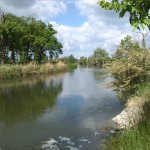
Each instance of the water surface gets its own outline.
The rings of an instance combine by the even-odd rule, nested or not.
[[[0,81],[0,150],[36,150],[40,149],[47,150],[100,150],[100,143],[103,142],[109,132],[104,129],[114,126],[112,125],[111,118],[118,114],[122,110],[122,106],[117,98],[115,92],[111,89],[106,89],[104,85],[113,79],[103,69],[79,68],[73,72],[65,73],[53,76],[33,77],[23,78],[19,78],[15,80]]]

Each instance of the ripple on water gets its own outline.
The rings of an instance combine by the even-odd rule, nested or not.
[[[57,148],[58,141],[56,141],[56,140],[52,138],[44,142],[43,143],[41,147],[42,150],[59,150],[58,146]]]
[[[110,134],[114,134],[116,131],[112,129],[106,129],[104,130],[96,131],[92,134],[94,135],[83,137],[85,136],[79,137],[77,139],[73,137],[70,137],[60,136],[54,139],[55,138],[51,138],[46,141],[45,141],[40,144],[40,148],[37,150],[41,149],[39,150],[63,150],[61,149],[66,150],[79,150],[86,149],[86,147],[93,146],[90,144],[93,144],[93,139],[90,137],[93,137],[95,139],[99,139],[98,141],[102,143],[105,141],[106,136]]]
[[[60,136],[59,135],[58,140],[51,138],[46,141],[45,141],[41,143],[42,145],[40,147],[41,150],[60,150],[61,148],[65,149],[64,148],[67,150],[81,150],[81,148],[82,148],[84,144],[90,144],[91,142],[91,141],[84,137],[80,137],[79,139],[75,141],[71,136],[71,138],[67,137]]]

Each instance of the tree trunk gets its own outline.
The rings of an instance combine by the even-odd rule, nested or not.
[[[5,53],[6,49],[3,45],[2,50],[2,58],[1,63],[4,64],[5,64],[6,60]]]
[[[27,42],[26,46],[26,50],[25,55],[24,62],[27,62],[25,63],[29,62],[29,52],[30,46],[30,42]]]
[[[12,51],[11,55],[12,63],[15,63],[15,52],[13,48]]]

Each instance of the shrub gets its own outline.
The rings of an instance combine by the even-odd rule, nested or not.
[[[128,59],[127,59],[124,61],[116,59],[110,66],[110,70],[111,72],[114,76],[116,80],[116,85],[120,87],[125,87],[132,86],[140,82],[144,82],[149,81],[150,77],[150,53],[142,51],[140,52],[133,51],[135,52],[128,52]]]

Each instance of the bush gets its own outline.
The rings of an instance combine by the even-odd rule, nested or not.
[[[132,90],[137,84],[141,83],[145,83],[150,81],[150,53],[149,51],[141,50],[143,49],[138,47],[136,42],[134,42],[131,44],[132,41],[128,42],[126,41],[127,43],[131,43],[127,46],[123,46],[116,51],[117,56],[116,54],[112,63],[108,64],[110,72],[111,72],[115,79],[114,85],[121,89],[130,90]],[[130,38],[129,40],[131,40]],[[119,54],[118,52],[119,50]],[[137,45],[134,45],[135,44]]]

